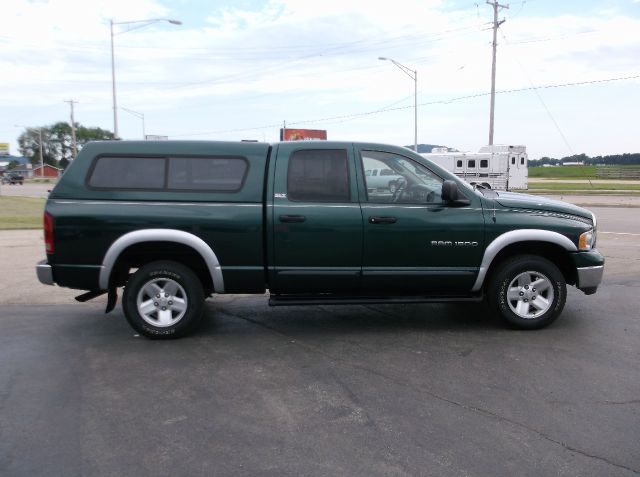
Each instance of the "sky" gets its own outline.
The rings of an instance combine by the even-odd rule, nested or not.
[[[280,127],[326,129],[329,139],[411,145],[414,141],[414,79],[382,56],[417,71],[418,141],[474,152],[488,143],[491,78],[491,53],[493,9],[482,0],[395,0],[391,2],[348,0],[31,0],[3,0],[3,20],[0,32],[0,142],[10,142],[11,154],[19,154],[17,140],[25,126],[35,128],[71,119],[69,100],[74,100],[75,120],[84,126],[114,130],[112,85],[110,20],[114,21],[113,30],[119,137],[139,140],[145,134],[184,140],[241,140],[278,141]],[[498,37],[494,144],[525,144],[531,159],[586,154],[590,156],[640,152],[640,0],[529,0],[508,2],[510,8],[500,9]],[[123,23],[155,19],[152,23]],[[164,20],[182,21],[179,26]]]

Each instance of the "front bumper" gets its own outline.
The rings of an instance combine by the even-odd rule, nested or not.
[[[54,285],[55,283],[53,279],[53,274],[51,265],[48,264],[46,260],[41,260],[43,261],[38,262],[36,266],[36,273],[38,278],[41,283],[48,285]]]
[[[593,266],[589,267],[577,268],[577,281],[576,286],[580,289],[589,289],[597,287],[601,283],[603,275],[604,269],[604,264],[599,266]]]
[[[604,270],[605,258],[595,249],[589,251],[578,252],[571,254],[576,271],[576,281],[575,286],[586,294],[592,294],[596,292],[597,288],[602,281]]]

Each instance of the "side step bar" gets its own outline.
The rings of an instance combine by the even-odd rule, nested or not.
[[[269,302],[270,306],[318,305],[339,305],[404,304],[435,303],[456,302],[479,302],[483,300],[483,295],[451,296],[394,296],[390,297],[382,296],[347,296],[325,295],[277,295],[270,295]]]

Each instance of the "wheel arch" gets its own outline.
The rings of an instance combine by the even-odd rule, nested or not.
[[[189,250],[194,254],[193,259],[199,258],[206,269],[208,279],[217,293],[224,293],[224,281],[220,263],[213,249],[202,239],[188,232],[171,229],[145,229],[127,233],[113,242],[105,254],[101,267],[99,277],[99,285],[101,290],[108,290],[111,284],[113,275],[117,270],[122,258],[127,257],[127,253],[138,247],[153,243],[170,243],[178,245],[184,250]],[[171,257],[158,257],[158,259],[171,259]]]
[[[576,277],[568,253],[577,251],[576,245],[567,237],[557,232],[537,229],[521,229],[507,232],[495,238],[487,247],[484,254],[476,281],[472,288],[473,292],[480,291],[485,283],[486,279],[497,266],[506,259],[518,254],[537,255],[550,259],[560,269],[568,283],[575,283]]]

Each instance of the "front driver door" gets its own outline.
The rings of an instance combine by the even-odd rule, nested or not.
[[[358,151],[363,169],[392,169],[398,177],[395,190],[365,187],[361,196],[364,232],[363,267],[363,289],[368,292],[421,295],[463,294],[469,292],[476,277],[484,248],[484,221],[480,199],[466,190],[470,206],[454,206],[442,202],[441,195],[443,179],[435,173],[409,152],[405,155],[395,152],[362,148]],[[366,184],[369,178],[362,174]]]

